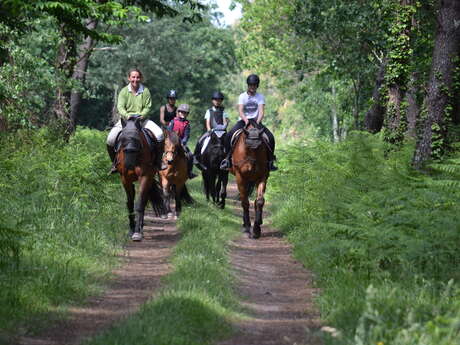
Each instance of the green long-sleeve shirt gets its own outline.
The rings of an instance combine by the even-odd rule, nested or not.
[[[151,98],[149,90],[141,84],[135,96],[132,94],[130,85],[123,88],[120,92],[118,96],[117,108],[118,112],[123,118],[127,118],[131,115],[138,114],[145,118],[149,114],[151,107]]]

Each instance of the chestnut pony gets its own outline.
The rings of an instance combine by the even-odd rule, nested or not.
[[[164,201],[164,209],[167,213],[167,217],[172,217],[171,202],[172,197],[175,197],[175,217],[178,217],[181,211],[182,204],[182,200],[187,203],[192,203],[193,200],[188,191],[185,183],[188,178],[188,160],[184,149],[177,134],[173,131],[165,129],[163,131],[165,139],[164,153],[162,158],[164,163],[168,165],[167,169],[159,171],[160,183],[162,188]]]
[[[268,149],[263,138],[263,133],[264,129],[259,127],[254,121],[251,121],[243,128],[241,133],[237,139],[232,152],[232,159],[233,165],[229,172],[235,175],[243,211],[243,231],[248,233],[249,238],[259,238],[261,234],[261,228],[260,226],[263,222],[262,215],[264,203],[264,195],[269,174],[268,163]],[[255,214],[255,219],[252,229],[249,211],[249,196],[254,186],[256,188],[257,196],[254,202]]]
[[[154,167],[154,158],[142,129],[142,118],[138,117],[132,117],[127,120],[121,119],[123,128],[118,139],[119,145],[116,158],[116,166],[121,178],[121,181],[127,196],[127,206],[129,213],[129,235],[133,241],[141,241],[144,222],[144,213],[147,202],[150,200],[157,216],[163,212],[163,202],[160,188],[154,178],[155,174]],[[139,196],[135,206],[136,213],[134,213],[135,189],[134,182],[139,181]]]

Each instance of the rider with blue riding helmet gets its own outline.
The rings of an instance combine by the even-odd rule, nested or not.
[[[166,127],[168,126],[170,121],[176,116],[177,108],[175,105],[178,95],[176,90],[169,90],[166,95],[167,100],[166,104],[161,106],[160,109],[160,121],[162,125]]]
[[[273,164],[276,159],[274,154],[275,146],[275,140],[273,134],[264,126],[261,125],[265,114],[265,99],[263,95],[257,92],[260,83],[260,79],[256,74],[252,74],[247,77],[247,91],[240,94],[238,102],[238,108],[240,119],[227,134],[225,141],[227,156],[221,163],[221,169],[225,170],[230,169],[232,165],[231,158],[231,139],[234,133],[239,129],[243,128],[248,124],[249,120],[253,120],[264,128],[264,133],[267,135],[269,143],[269,170],[274,171],[278,168]]]
[[[200,167],[200,159],[202,147],[204,141],[210,134],[212,130],[221,130],[226,131],[229,121],[229,117],[222,105],[224,99],[224,95],[219,91],[214,91],[211,98],[212,105],[206,112],[204,118],[205,119],[207,132],[204,133],[199,139],[196,146],[194,154],[198,164],[199,169]]]
[[[125,119],[139,116],[145,119],[143,122],[143,127],[149,130],[158,142],[154,145],[155,149],[155,166],[160,170],[165,168],[161,160],[164,148],[164,137],[161,128],[152,121],[147,118],[151,109],[151,97],[149,89],[145,85],[141,83],[143,76],[139,69],[135,68],[128,71],[128,85],[121,90],[118,96],[117,109],[120,116]],[[115,165],[115,160],[116,156],[115,147],[116,140],[123,127],[120,119],[111,130],[107,138],[107,150],[112,161],[112,166],[111,173],[117,172]]]

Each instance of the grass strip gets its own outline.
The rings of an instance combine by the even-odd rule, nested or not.
[[[105,132],[79,128],[68,143],[56,138],[46,129],[29,132],[18,132],[0,135],[0,152],[2,159],[0,167],[0,265],[0,342],[8,342],[12,335],[30,334],[64,316],[67,305],[80,303],[88,296],[97,293],[110,276],[111,271],[118,261],[116,256],[124,242],[126,223],[124,194],[119,180],[107,176],[107,170],[110,165],[105,149]]]
[[[165,345],[203,345],[210,344],[231,334],[230,319],[236,316],[240,308],[234,293],[234,284],[229,259],[229,241],[238,235],[238,221],[228,209],[221,210],[207,203],[201,191],[200,180],[196,179],[187,183],[196,202],[193,206],[185,207],[178,221],[178,225],[182,236],[180,241],[174,250],[172,261],[174,269],[165,279],[165,285],[157,296],[144,305],[139,312],[119,323],[102,334],[90,340],[86,344],[93,345],[129,344],[144,345],[160,344]]]

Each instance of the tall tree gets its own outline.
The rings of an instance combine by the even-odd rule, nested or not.
[[[413,159],[414,167],[421,168],[425,162],[431,158],[439,158],[442,154],[446,147],[447,133],[447,127],[450,120],[452,108],[452,99],[454,88],[454,73],[458,65],[460,41],[460,2],[456,0],[439,0],[436,13],[437,25],[430,76],[424,106],[421,129]]]

